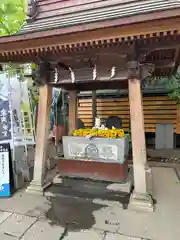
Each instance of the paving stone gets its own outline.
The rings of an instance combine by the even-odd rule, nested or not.
[[[22,238],[21,240],[43,240],[51,240],[49,239],[55,240],[59,240],[61,237],[65,229],[59,226],[54,226],[50,225],[47,221],[36,221],[38,222],[34,223],[32,227],[28,229],[28,230]]]
[[[57,226],[53,226],[48,223],[48,221],[36,221],[38,222],[34,223],[32,227],[28,229],[28,230],[25,234],[21,239],[22,240],[42,240],[40,239],[47,240],[51,239],[54,240],[59,240],[62,236],[64,240],[72,240],[77,239],[82,240],[86,239],[87,240],[102,240],[104,236],[104,233],[100,231],[90,230],[75,232],[70,232],[66,231],[63,227]]]
[[[49,203],[48,204],[48,200],[47,202],[43,202],[42,205],[40,205],[28,211],[25,215],[32,217],[35,217],[39,219],[39,220],[43,220],[46,219],[46,214],[50,208],[51,207]]]
[[[141,238],[137,238],[123,235],[110,233],[107,233],[105,239],[106,240],[141,240]]]
[[[36,221],[36,218],[34,218],[22,215],[16,214],[12,214],[7,220],[0,225],[0,233],[4,233],[11,236],[18,237],[22,236],[25,231]]]
[[[26,193],[23,189],[14,194],[13,197],[12,197],[8,199],[0,199],[0,210],[15,213],[20,214],[27,215],[31,214],[34,210],[44,208],[48,205],[48,202],[46,198],[42,196],[36,196],[29,194]],[[37,210],[36,213],[37,215]]]
[[[124,183],[113,183],[108,185],[107,188],[108,189],[112,191],[119,192],[121,191],[122,192],[130,193],[133,185],[133,172],[132,167],[129,172],[128,178],[126,182]]]
[[[76,240],[74,239],[83,240],[103,240],[104,238],[104,233],[99,231],[89,230],[83,230],[85,231],[73,232],[69,232],[65,238],[63,239],[66,240]]]
[[[95,218],[95,225],[94,223],[93,228],[98,229],[105,230],[103,231],[116,232],[120,227],[120,222],[121,218],[116,217],[116,215],[111,211],[111,207],[106,207],[102,209],[94,212],[93,214]]]
[[[0,239],[3,240],[17,240],[19,239],[13,236],[7,235],[3,233],[0,233]]]
[[[11,215],[13,214],[8,212],[2,211],[0,211],[0,224],[4,222],[10,215]]]

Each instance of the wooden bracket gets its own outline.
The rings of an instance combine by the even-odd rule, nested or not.
[[[32,78],[36,84],[42,86],[47,84],[52,81],[50,80],[53,79],[54,79],[55,75],[55,69],[50,62],[44,61],[42,62],[37,63],[37,68],[33,69]]]
[[[140,70],[139,65],[137,61],[130,61],[127,63],[128,71],[128,78],[130,79],[132,79],[137,78],[135,79],[140,79]]]
[[[142,80],[144,80],[148,77],[151,77],[155,69],[155,65],[150,63],[146,63],[141,65],[140,63],[140,76]]]
[[[146,78],[151,76],[154,71],[155,67],[154,64],[150,63],[146,63],[145,60],[145,59],[147,52],[143,51],[141,51],[137,43],[135,43],[134,46],[134,48],[132,52],[128,57],[129,60],[127,64],[128,72],[128,78],[131,79],[138,79],[142,80],[146,79]]]
[[[136,61],[130,61],[127,63],[128,69],[128,78],[131,79],[138,79],[145,80],[146,78],[151,76],[154,71],[155,67],[156,66],[150,63],[147,63],[141,64]]]

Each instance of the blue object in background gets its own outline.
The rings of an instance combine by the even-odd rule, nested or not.
[[[10,151],[10,144],[8,143],[4,143],[0,144],[0,197],[10,197],[11,195],[11,190],[12,184],[11,180],[12,168],[11,170],[12,165]]]
[[[6,184],[2,184],[4,185],[0,186],[0,197],[10,197],[11,195],[10,187],[10,183]]]

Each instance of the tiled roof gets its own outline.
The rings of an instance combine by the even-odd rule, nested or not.
[[[83,10],[83,11],[78,8],[77,7],[77,11],[62,14],[62,8],[60,14],[58,14],[58,10],[56,8],[56,13],[50,17],[42,17],[31,23],[28,23],[23,26],[19,33],[20,34],[35,32],[53,29],[68,27],[76,25],[80,25],[100,21],[120,18],[127,17],[144,14],[155,12],[175,9],[180,7],[180,1],[166,0],[132,0],[130,1],[119,1],[119,3],[114,4],[110,5],[110,4],[106,5],[103,2],[110,2],[108,1],[102,1],[102,6],[103,7],[96,7],[96,4],[94,4],[94,7],[89,9]]]

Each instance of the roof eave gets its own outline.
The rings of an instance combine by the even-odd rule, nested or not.
[[[79,25],[68,27],[56,29],[46,30],[24,34],[20,34],[1,37],[0,38],[0,44],[13,42],[20,41],[24,41],[32,39],[49,37],[54,36],[63,35],[72,33],[88,31],[102,28],[115,27],[125,25],[138,23],[156,20],[172,18],[176,18],[176,17],[180,16],[180,8],[176,8],[178,9],[167,10],[159,12],[155,12],[151,13],[138,15],[129,17],[125,17],[116,19],[106,20],[98,22],[91,23]]]

